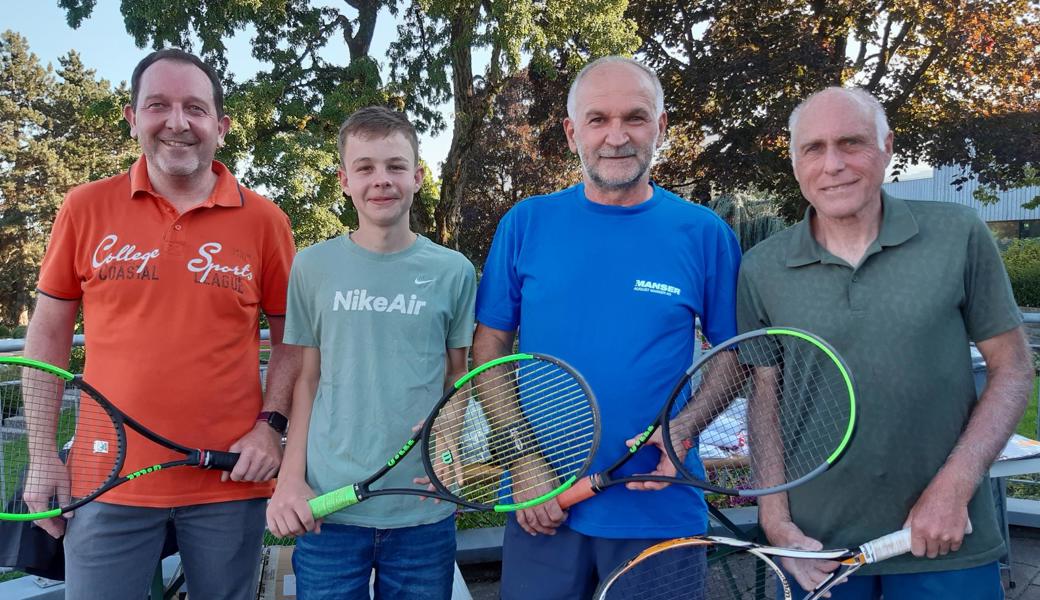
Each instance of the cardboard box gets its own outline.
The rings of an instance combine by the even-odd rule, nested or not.
[[[296,583],[291,560],[294,546],[265,546],[261,555],[261,567],[260,578],[256,598],[260,600],[296,600]]]

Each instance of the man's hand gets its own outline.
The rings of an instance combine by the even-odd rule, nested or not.
[[[67,469],[55,453],[45,457],[37,457],[30,460],[23,497],[30,512],[43,512],[51,509],[51,499],[57,496],[59,504],[64,505],[71,503],[71,483]],[[33,522],[57,540],[64,535],[67,519],[73,517],[73,511],[62,516],[37,520]]]
[[[968,522],[967,504],[956,499],[955,494],[943,489],[943,483],[937,478],[924,491],[911,510],[903,526],[911,528],[911,551],[914,556],[933,558],[958,550],[962,544]]]
[[[266,510],[267,527],[275,536],[284,537],[301,535],[309,531],[320,533],[321,519],[314,520],[308,501],[316,495],[304,480],[293,478],[280,478]]]
[[[780,560],[786,571],[795,578],[798,584],[806,591],[812,591],[835,570],[841,565],[835,561],[810,559],[794,559],[785,557]],[[767,539],[774,545],[778,546],[808,550],[822,550],[822,543],[816,539],[808,537],[791,521],[781,523],[775,524],[766,530]],[[830,593],[826,592],[823,597],[830,597]]]
[[[230,446],[229,451],[240,453],[240,457],[233,471],[222,473],[222,481],[244,481],[257,482],[271,480],[277,473],[282,459],[281,440],[281,435],[264,422],[258,421],[250,432],[245,435]]]
[[[658,428],[644,444],[658,448],[660,452],[659,462],[655,470],[645,475],[676,477],[677,472],[676,468],[665,452],[662,429]],[[626,488],[633,490],[650,491],[663,489],[669,486],[668,482],[630,482],[626,484]],[[675,449],[679,459],[684,461],[687,451],[685,447],[681,446]],[[626,445],[630,448],[638,443],[638,437],[626,440]]]
[[[548,493],[557,487],[556,475],[540,456],[528,456],[521,459],[510,468],[514,488],[513,495],[514,501],[518,503],[530,500]],[[556,499],[552,498],[536,506],[518,511],[517,520],[521,527],[532,535],[541,534],[554,535],[557,528],[567,519],[567,512],[561,509]],[[522,483],[522,490],[517,490],[518,482]]]

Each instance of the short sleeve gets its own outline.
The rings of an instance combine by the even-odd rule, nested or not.
[[[701,326],[710,343],[716,345],[735,335],[736,329],[735,310],[737,277],[741,259],[741,250],[734,233],[724,222],[718,220],[717,233],[715,237],[715,246],[710,253],[714,258],[707,271],[709,275],[705,282],[704,293],[704,311]]]
[[[468,260],[464,259],[462,281],[453,304],[453,312],[447,336],[446,347],[451,348],[461,348],[468,347],[472,344],[476,285],[474,268]]]
[[[966,250],[965,271],[965,305],[961,308],[968,334],[973,341],[979,342],[1013,329],[1021,324],[1022,318],[1013,294],[1009,279],[998,249],[989,230],[981,220],[975,217],[970,232]]]
[[[286,318],[285,327],[283,335],[283,342],[294,345],[316,347],[320,346],[320,339],[314,303],[315,293],[309,287],[307,280],[306,255],[301,255],[292,265],[289,280],[285,314]]]
[[[42,263],[37,287],[40,292],[48,296],[63,300],[79,300],[83,294],[81,282],[86,278],[78,272],[77,262],[78,251],[72,202],[66,196],[66,200],[62,205],[57,214],[53,225],[49,243]]]
[[[286,313],[286,293],[289,275],[295,252],[295,246],[289,218],[278,208],[277,213],[264,245],[260,287],[261,291],[261,307],[267,316],[280,316]]]
[[[514,331],[519,327],[521,303],[521,282],[516,271],[516,261],[519,250],[518,237],[516,229],[516,206],[501,219],[496,232],[483,271],[476,298],[476,321],[493,328],[505,331]]]

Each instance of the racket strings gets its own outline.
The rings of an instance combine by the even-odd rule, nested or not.
[[[46,371],[22,364],[2,363],[0,367],[0,488],[0,511],[12,514],[30,514],[68,505],[75,499],[91,495],[106,483],[115,472],[122,443],[116,427],[108,413],[87,394],[63,379]]]
[[[535,359],[508,363],[483,376],[476,377],[469,387],[458,394],[459,405],[442,408],[433,423],[434,437],[430,445],[430,459],[441,482],[467,500],[489,504],[500,502],[509,487],[513,494],[546,493],[579,472],[591,454],[597,425],[594,410],[585,389],[569,371],[551,362]],[[470,398],[474,400],[479,413],[488,425],[483,436],[466,436],[467,422],[472,430],[472,418],[460,418]],[[463,480],[461,487],[449,485],[453,478]],[[441,476],[447,471],[449,482]],[[528,468],[537,463],[542,468]]]
[[[761,490],[777,487],[804,477],[824,465],[844,442],[851,417],[851,402],[847,381],[838,363],[815,344],[794,336],[766,334],[741,341],[736,347],[717,352],[689,376],[689,383],[676,398],[671,419],[666,425],[673,448],[680,457],[697,450],[707,470],[708,480],[723,488]]]
[[[703,541],[692,540],[643,554],[614,575],[596,596],[596,600],[777,600],[778,576],[776,565],[767,559],[748,552],[733,552]]]

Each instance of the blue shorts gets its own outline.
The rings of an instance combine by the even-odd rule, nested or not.
[[[436,523],[393,529],[380,529],[328,523],[322,525],[320,534],[309,533],[298,539],[292,560],[296,579],[298,600],[369,600],[369,585],[373,568],[375,572],[374,590],[376,599],[451,600],[456,548],[454,516]]]
[[[645,549],[664,540],[660,539],[612,539],[586,536],[563,525],[558,528],[555,535],[530,535],[519,526],[514,515],[509,515],[506,525],[503,544],[502,574],[500,588],[500,600],[575,600],[591,597],[599,584],[618,567]],[[705,555],[702,551],[691,556],[691,569],[705,569]]]
[[[1004,595],[998,562],[994,562],[978,567],[954,570],[893,575],[875,575],[853,576],[846,582],[838,585],[830,590],[832,600],[876,600],[882,598],[886,600],[940,600],[957,599],[986,600],[1003,600]],[[794,578],[788,576],[793,591],[801,590]]]

